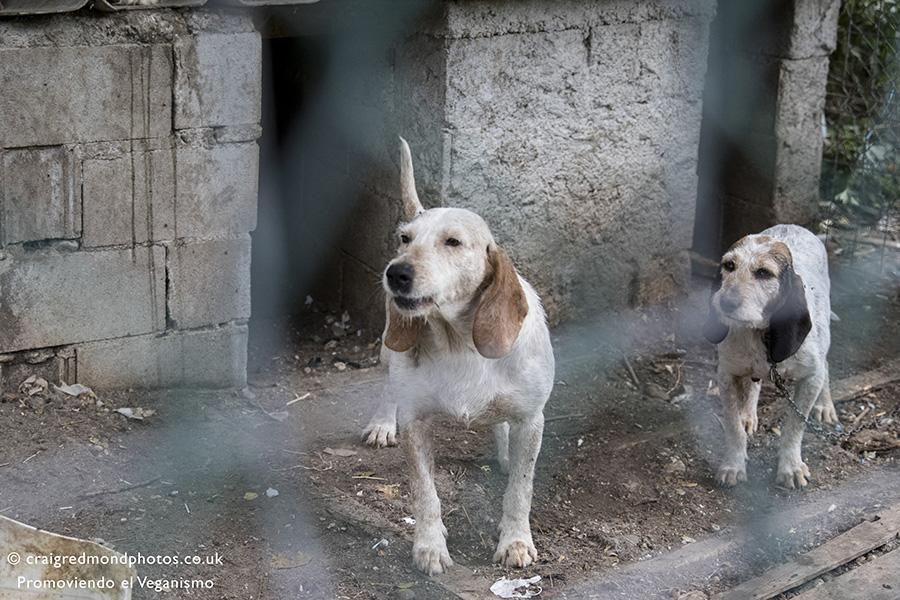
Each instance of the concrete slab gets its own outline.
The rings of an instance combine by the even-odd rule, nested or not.
[[[4,301],[0,307],[0,352],[9,352],[153,332],[165,328],[165,250],[161,247],[138,247],[133,249],[90,252],[59,252],[52,250],[23,253],[0,262],[0,288]]]

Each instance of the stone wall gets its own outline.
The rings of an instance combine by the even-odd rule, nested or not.
[[[411,107],[399,121],[412,146],[420,186],[426,197],[475,210],[487,219],[500,243],[507,247],[520,269],[542,294],[552,319],[589,317],[599,310],[661,301],[681,290],[687,277],[695,207],[702,90],[706,67],[708,28],[715,9],[712,1],[609,2],[482,0],[446,3],[442,13],[398,51],[399,81],[411,91],[397,98]],[[403,73],[404,57],[417,66]]]
[[[37,373],[52,381],[81,382],[98,388],[192,384],[214,386],[243,385],[246,378],[247,321],[250,315],[250,232],[255,228],[260,110],[260,38],[247,17],[156,10],[99,17],[85,14],[0,20],[0,226],[0,384],[16,387],[26,374]]]
[[[839,0],[770,0],[752,3],[723,3],[715,22],[710,57],[710,72],[705,111],[703,165],[698,226],[703,227],[695,239],[698,252],[715,259],[738,238],[780,222],[812,225],[818,209],[819,184],[824,136],[824,107],[829,58],[836,41]]]

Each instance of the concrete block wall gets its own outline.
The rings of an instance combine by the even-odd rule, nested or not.
[[[28,374],[37,373],[52,381],[81,382],[97,388],[176,385],[235,386],[246,381],[247,321],[250,315],[250,232],[255,228],[261,95],[261,44],[249,17],[185,11],[135,12],[100,16],[83,14],[0,20],[0,226],[0,381],[4,389],[17,386]]]
[[[704,192],[722,213],[721,239],[715,244],[704,244],[706,253],[713,257],[740,237],[778,223],[812,224],[818,208],[819,183],[824,135],[824,109],[829,58],[836,42],[839,0],[769,0],[754,4],[725,3],[721,8],[721,38],[715,41],[720,94],[727,99],[732,92],[735,97],[730,108],[727,100],[710,115],[710,145],[722,164],[712,167],[725,174],[710,173],[708,189]]]
[[[412,144],[421,191],[450,205],[468,207],[483,215],[526,275],[541,292],[552,320],[592,316],[601,310],[661,301],[681,291],[688,276],[697,183],[697,160],[709,24],[715,11],[714,1],[613,2],[478,0],[446,3],[442,15],[412,37],[397,53],[398,86],[412,91],[397,94],[400,127]]]

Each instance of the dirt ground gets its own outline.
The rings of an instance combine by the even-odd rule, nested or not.
[[[241,391],[116,392],[75,399],[50,390],[32,395],[7,391],[0,403],[0,513],[51,531],[102,540],[123,552],[147,555],[223,555],[224,566],[146,566],[138,570],[155,578],[213,581],[213,589],[168,591],[162,597],[215,599],[354,598],[453,598],[460,582],[424,577],[410,567],[411,525],[403,456],[398,448],[375,450],[360,446],[358,435],[378,399],[377,334],[354,328],[352,317],[319,312],[313,303],[297,323],[253,323],[251,386]],[[810,499],[824,500],[864,477],[897,477],[900,433],[900,383],[878,388],[838,405],[842,428],[810,426],[803,451],[814,478],[806,492],[790,492],[773,487],[780,405],[767,385],[760,403],[760,431],[751,442],[748,484],[731,491],[719,488],[712,479],[721,432],[714,378],[714,349],[698,336],[707,284],[698,283],[697,291],[679,303],[560,327],[552,332],[558,355],[557,384],[547,408],[543,449],[537,467],[532,524],[540,559],[524,575],[542,575],[543,598],[585,597],[592,582],[632,565],[727,534],[756,516],[774,513]],[[467,429],[451,422],[437,427],[437,479],[451,555],[476,586],[512,573],[491,564],[504,481],[494,459],[490,427]],[[834,322],[831,358],[832,382],[900,357],[900,256],[871,253],[835,259],[832,266]],[[786,544],[695,583],[691,588],[713,593],[783,558],[793,550]],[[140,422],[113,410],[124,406],[157,411]],[[154,590],[137,589],[136,600],[160,597]]]

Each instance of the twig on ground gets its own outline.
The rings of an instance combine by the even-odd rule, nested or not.
[[[580,418],[584,418],[586,415],[579,413],[571,413],[573,414],[558,415],[545,418],[545,422],[548,422],[562,420]]]
[[[676,363],[676,377],[674,385],[667,391],[667,395],[669,396],[681,385],[682,381],[682,366],[680,363]]]
[[[301,396],[295,393],[295,398],[286,403],[286,407],[290,406],[311,396],[312,394],[311,392],[307,392]]]
[[[863,409],[860,413],[853,418],[849,426],[851,428],[855,428],[860,421],[869,413],[871,407],[867,405]]]
[[[724,424],[722,420],[716,413],[712,413],[718,422],[723,432],[723,434],[726,430]]]
[[[35,453],[28,457],[22,461],[22,464],[24,464],[28,462],[39,454],[39,452],[35,452]]]
[[[641,387],[641,383],[627,355],[623,354],[624,362],[631,377],[634,383],[637,387]]]
[[[161,477],[157,477],[152,479],[139,483],[126,486],[122,488],[111,490],[103,490],[86,494],[77,498],[76,501],[81,501],[99,496],[117,494],[149,486],[161,479]]]

